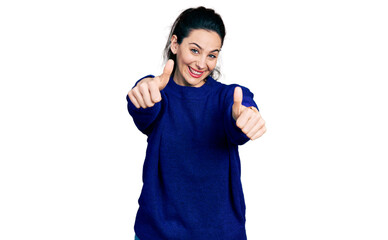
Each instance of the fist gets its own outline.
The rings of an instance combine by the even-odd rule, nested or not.
[[[241,87],[236,87],[234,91],[234,103],[232,107],[232,116],[236,123],[237,127],[239,127],[242,131],[244,133],[252,140],[254,140],[262,136],[266,131],[265,122],[261,116],[258,110],[254,107],[245,107],[242,103],[243,95]]]
[[[142,79],[135,87],[128,92],[129,98],[136,108],[144,108],[153,107],[155,103],[159,102],[162,100],[160,91],[164,89],[168,83],[174,66],[174,61],[170,59],[166,64],[164,68],[163,73],[159,76],[152,78],[151,77]]]

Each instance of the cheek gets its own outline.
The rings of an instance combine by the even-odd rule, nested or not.
[[[214,70],[216,66],[217,62],[218,61],[212,61],[208,63],[208,67],[210,71]]]
[[[184,54],[184,53],[180,55],[180,62],[183,64],[189,65],[196,60],[189,54]]]

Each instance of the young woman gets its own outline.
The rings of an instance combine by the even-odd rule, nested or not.
[[[156,77],[149,75],[139,80],[127,95],[128,110],[139,130],[148,136],[148,145],[143,170],[143,186],[139,200],[139,206],[135,223],[136,240],[201,240],[205,239],[240,240],[247,240],[245,228],[245,205],[240,176],[241,172],[238,146],[262,136],[266,130],[265,124],[253,99],[253,94],[246,88],[235,84],[226,85],[214,80],[217,62],[225,35],[225,28],[221,17],[211,9],[201,7],[188,9],[182,12],[173,25],[165,50],[165,56],[168,60],[162,74]]]

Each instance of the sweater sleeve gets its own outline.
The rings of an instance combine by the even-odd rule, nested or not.
[[[225,102],[226,109],[224,119],[226,131],[228,139],[232,144],[238,145],[242,145],[251,140],[242,131],[236,124],[236,120],[232,116],[232,112],[234,89],[238,86],[242,88],[243,94],[243,98],[242,105],[248,107],[252,106],[258,108],[256,104],[253,99],[254,95],[248,88],[234,84],[228,87],[227,93],[225,98],[226,104]]]
[[[132,117],[135,124],[140,131],[148,136],[151,132],[154,125],[155,121],[158,117],[160,112],[161,112],[161,108],[162,102],[163,100],[155,104],[153,107],[145,108],[146,109],[140,108],[136,108],[136,107],[132,102],[127,94],[126,98],[127,100],[127,108],[129,113]],[[133,86],[134,88],[137,84],[139,82],[143,79],[149,77],[155,77],[152,75],[148,75],[135,82],[137,83]],[[162,96],[162,100],[163,99],[163,95],[161,91]]]

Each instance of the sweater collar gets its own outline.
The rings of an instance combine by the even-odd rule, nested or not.
[[[199,99],[204,97],[207,96],[211,89],[211,87],[214,83],[215,81],[212,77],[208,76],[205,83],[201,87],[197,87],[183,86],[179,85],[174,81],[172,75],[165,89],[168,93],[174,94],[176,96],[180,98],[187,99]]]

